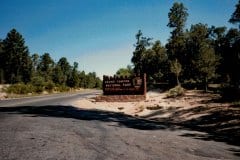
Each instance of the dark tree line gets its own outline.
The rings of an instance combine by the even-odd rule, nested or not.
[[[145,37],[140,29],[137,33],[136,38],[135,51],[133,52],[133,56],[131,60],[134,66],[133,70],[135,74],[147,73],[148,82],[152,83],[161,82],[167,82],[171,85],[184,85],[190,87],[199,87],[207,89],[208,83],[219,83],[232,88],[239,89],[240,85],[240,74],[239,70],[240,66],[240,25],[239,28],[231,28],[210,26],[200,23],[191,25],[189,29],[185,28],[188,15],[187,10],[182,3],[175,2],[173,5],[168,14],[169,22],[167,25],[171,30],[171,35],[168,40],[167,44],[164,47],[159,40],[153,42],[151,38]],[[230,18],[229,22],[235,24],[240,24],[240,2],[239,1],[234,12]]]
[[[89,73],[87,74],[83,71],[78,71],[78,64],[76,61],[72,66],[65,57],[60,58],[58,62],[54,62],[49,53],[45,53],[42,55],[37,54],[37,53],[30,55],[28,48],[25,44],[24,38],[16,29],[12,29],[7,35],[5,39],[0,41],[0,83],[11,84],[21,83],[28,84],[33,84],[35,87],[40,85],[43,89],[51,84],[52,88],[56,86],[75,88],[101,88],[101,80],[97,77],[95,72]]]

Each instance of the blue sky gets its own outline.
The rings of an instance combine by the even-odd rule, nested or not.
[[[0,29],[0,38],[4,39],[6,35],[12,28],[16,28],[23,36],[31,54],[36,53],[42,54],[48,52],[56,62],[61,57],[66,57],[72,63],[75,61],[79,63],[79,70],[84,70],[88,72],[96,71],[98,76],[107,75],[112,75],[121,67],[126,67],[130,62],[134,48],[135,38],[136,33],[140,28],[144,35],[161,41],[165,45],[170,34],[170,29],[166,26],[168,22],[168,12],[174,2],[182,2],[188,10],[189,15],[186,28],[189,28],[191,24],[202,23],[207,23],[208,25],[235,27],[227,22],[235,8],[238,0],[182,0],[178,1],[168,0],[40,0],[1,0]]]

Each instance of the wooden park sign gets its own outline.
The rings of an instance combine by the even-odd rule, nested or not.
[[[96,98],[97,101],[117,101],[121,102],[126,101],[137,101],[146,99],[146,89],[147,91],[146,84],[146,74],[141,75],[127,77],[123,77],[113,76],[115,77],[107,76],[103,75],[103,95]]]
[[[125,77],[120,77],[116,76],[112,77],[107,76],[103,76],[103,94],[109,96],[113,95],[111,96],[117,95],[114,97],[119,98],[125,97],[126,99],[130,99],[136,97],[146,97],[146,74],[142,74],[144,75]]]

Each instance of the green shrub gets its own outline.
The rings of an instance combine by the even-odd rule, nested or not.
[[[46,90],[51,93],[52,92],[53,92],[55,85],[52,81],[49,81],[45,83],[45,90]]]
[[[34,92],[34,88],[31,84],[27,84],[19,83],[18,84],[14,84],[9,86],[6,90],[7,93],[16,94],[26,94]]]
[[[173,98],[184,95],[184,88],[182,88],[182,87],[178,85],[178,86],[175,87],[169,90],[167,94],[167,98]]]
[[[40,76],[36,76],[32,78],[31,83],[33,86],[44,86],[45,84],[44,78]]]
[[[44,91],[45,81],[44,83],[44,78],[40,76],[36,76],[32,78],[31,83],[34,87],[34,92],[37,93],[42,93]]]
[[[34,86],[34,92],[37,93],[42,93],[44,90],[43,86]]]
[[[65,92],[70,90],[70,87],[63,85],[57,85],[55,88],[56,91],[61,92]]]

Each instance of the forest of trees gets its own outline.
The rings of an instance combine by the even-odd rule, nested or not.
[[[226,88],[230,88],[234,90],[238,90],[237,94],[239,94],[240,82],[240,4],[240,0],[236,6],[236,9],[230,17],[229,23],[239,24],[239,28],[232,28],[228,29],[223,26],[210,26],[200,23],[196,24],[192,24],[190,28],[186,29],[185,26],[188,15],[187,8],[181,3],[174,3],[168,14],[169,21],[167,25],[171,30],[171,34],[166,45],[162,45],[159,40],[153,42],[153,39],[144,36],[141,30],[137,31],[136,38],[135,51],[133,52],[133,56],[131,60],[133,64],[133,73],[138,74],[147,73],[148,84],[163,82],[166,82],[172,86],[181,85],[185,87],[205,89],[207,91],[207,87],[209,83],[215,83],[220,84]],[[126,68],[121,68],[116,74],[121,75],[132,73],[130,66]]]
[[[89,73],[87,74],[83,71],[78,71],[78,63],[74,62],[73,66],[69,63],[66,57],[60,58],[58,62],[54,62],[49,53],[45,53],[42,55],[35,53],[31,55],[26,45],[23,37],[16,29],[12,29],[7,35],[5,39],[0,41],[0,84],[16,84],[12,86],[13,92],[22,93],[35,92],[40,93],[45,90],[52,91],[54,90],[59,91],[66,91],[72,88],[101,88],[101,80],[97,77],[95,72]],[[14,87],[19,89],[20,91],[18,92],[14,90]],[[22,91],[19,87],[23,88]]]

